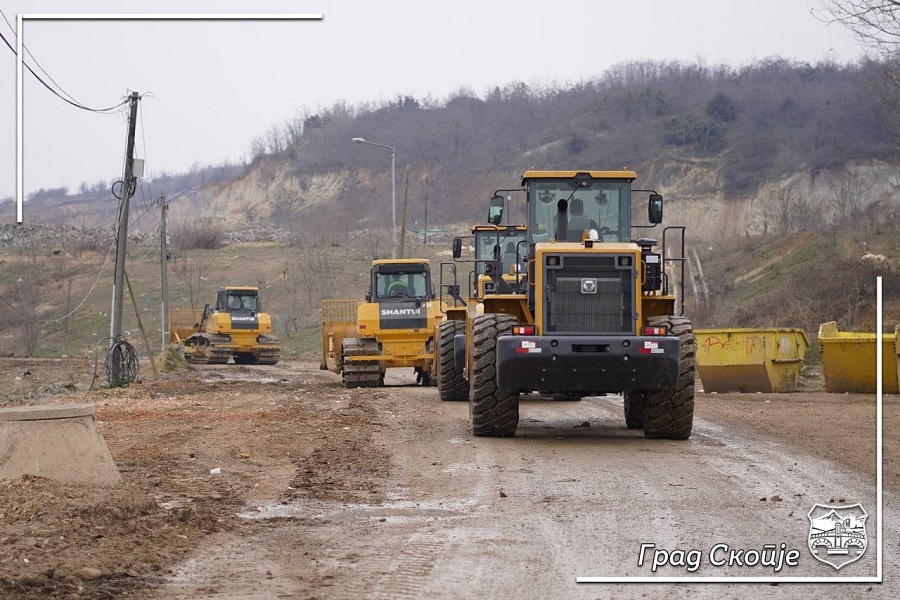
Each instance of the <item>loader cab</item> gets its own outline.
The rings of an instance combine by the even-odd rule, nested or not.
[[[634,177],[633,172],[595,173],[547,172],[534,177],[527,173],[523,183],[527,189],[529,233],[529,245],[554,240],[558,242],[581,242],[584,237],[601,242],[629,242],[631,234],[631,183]]]
[[[418,300],[422,301],[433,300],[435,296],[431,281],[430,266],[427,262],[377,261],[373,264],[370,287],[366,295],[366,301],[384,302]]]
[[[475,244],[476,275],[485,275],[487,261],[501,261],[501,274],[519,273],[524,270],[526,251],[526,228],[521,225],[515,226],[511,225],[489,226],[478,225],[473,228]]]
[[[527,249],[526,240],[526,229],[524,225],[477,225],[472,228],[475,248],[475,266],[470,284],[476,291],[476,297],[481,298],[489,294],[510,294],[516,292],[518,282],[525,270]]]

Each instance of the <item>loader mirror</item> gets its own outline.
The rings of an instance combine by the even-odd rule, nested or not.
[[[659,194],[654,193],[649,196],[648,209],[648,219],[651,224],[658,224],[662,222],[663,214],[663,197]]]
[[[489,204],[489,211],[488,222],[493,225],[498,225],[502,222],[502,218],[504,209],[505,199],[501,194],[494,194],[491,198]]]
[[[453,239],[452,250],[452,255],[455,260],[457,260],[461,257],[462,243],[462,239],[458,237]]]

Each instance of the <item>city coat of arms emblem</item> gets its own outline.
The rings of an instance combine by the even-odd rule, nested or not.
[[[867,548],[866,521],[868,515],[861,505],[834,506],[815,504],[808,514],[810,525],[808,545],[813,557],[838,569],[861,558]]]

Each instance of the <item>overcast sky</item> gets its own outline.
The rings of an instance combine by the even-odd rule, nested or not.
[[[343,100],[351,104],[390,100],[401,94],[440,100],[464,86],[479,94],[511,82],[563,85],[597,77],[613,64],[643,60],[674,60],[739,66],[773,56],[802,61],[856,62],[865,52],[842,26],[825,24],[809,13],[821,10],[818,0],[632,0],[626,3],[597,0],[456,0],[448,3],[417,0],[160,0],[124,3],[111,0],[0,0],[0,8],[15,29],[17,14],[80,13],[322,13],[322,21],[248,22],[201,21],[157,22],[25,21],[24,44],[55,82],[80,103],[100,109],[119,103],[130,90],[141,93],[136,156],[146,160],[146,176],[187,171],[194,165],[237,163],[250,156],[251,140],[305,110],[311,112]],[[121,178],[126,134],[126,114],[96,114],[72,107],[50,93],[27,72],[24,76],[24,194],[40,189],[67,186],[73,193],[82,184]],[[15,197],[15,56],[0,41],[0,141],[0,197]],[[0,19],[0,31],[15,48],[15,32]],[[397,160],[403,162],[403,148],[397,148]]]

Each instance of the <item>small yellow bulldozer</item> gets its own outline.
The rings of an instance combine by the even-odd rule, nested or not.
[[[183,344],[185,359],[190,363],[226,364],[231,359],[237,364],[252,364],[275,365],[280,359],[280,341],[271,334],[272,327],[270,315],[263,312],[259,300],[259,290],[255,287],[225,287],[218,290],[216,303],[213,309],[208,303],[204,309],[170,309],[169,314],[169,342]]]

